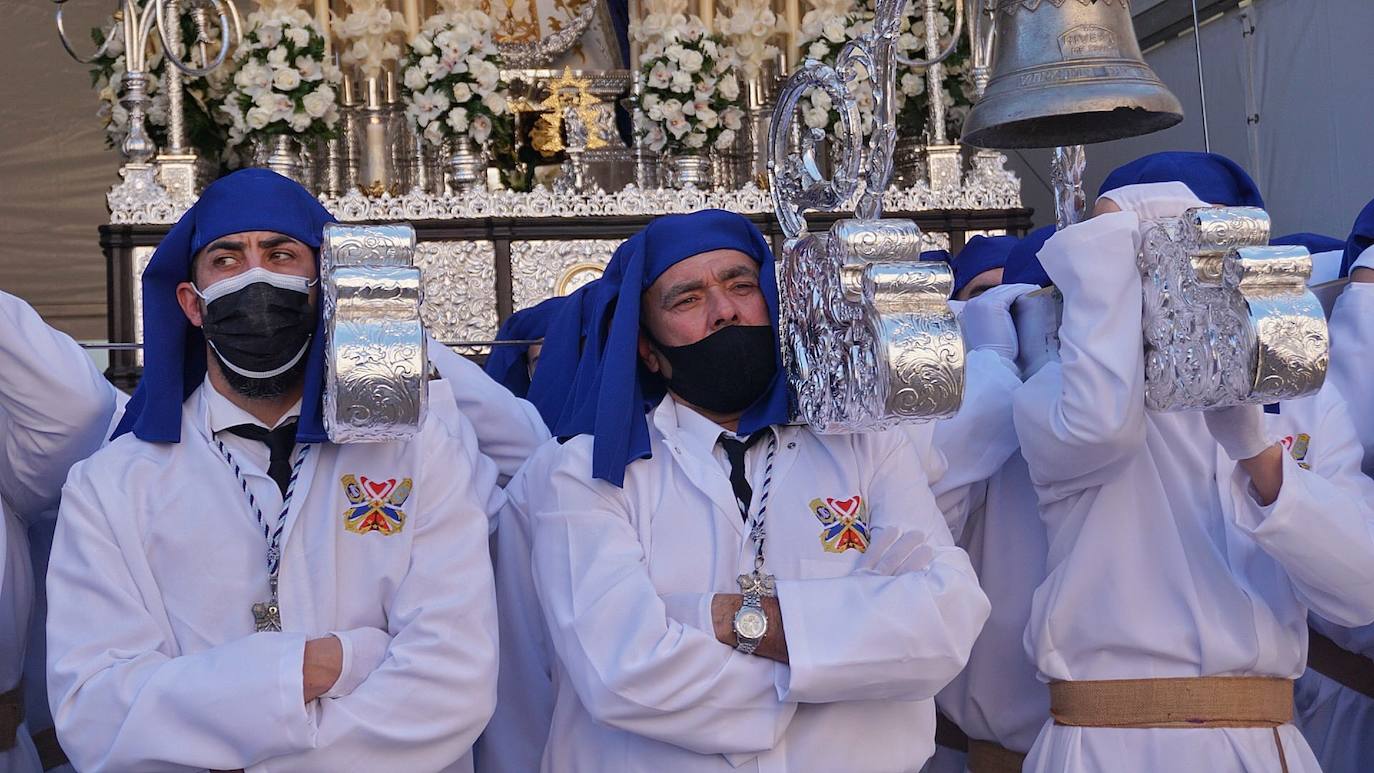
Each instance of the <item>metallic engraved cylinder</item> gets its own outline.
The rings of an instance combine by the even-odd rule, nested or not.
[[[929,108],[929,133],[931,145],[948,145],[946,122],[946,109],[942,98],[944,73],[943,63],[936,61],[929,66],[926,73]],[[924,28],[926,44],[926,56],[933,58],[940,49],[940,45],[937,18],[939,13],[937,0],[925,0],[924,9]]]
[[[327,367],[324,397],[324,419],[331,441],[338,443],[387,441],[412,438],[422,425],[426,405],[428,366],[425,335],[421,319],[422,287],[420,270],[412,266],[415,247],[414,231],[409,225],[347,226],[328,224],[325,229],[321,258]]]
[[[1052,185],[1055,198],[1057,229],[1061,230],[1083,220],[1087,213],[1087,202],[1083,182],[1083,176],[1086,164],[1085,153],[1082,145],[1055,147],[1052,166]]]
[[[185,124],[183,106],[182,73],[178,68],[168,63],[165,67],[163,83],[168,99],[167,134],[168,146],[164,151],[170,155],[182,155],[185,151]],[[163,0],[167,25],[165,27],[168,45],[172,47],[174,55],[180,55],[181,39],[180,11],[179,0]]]
[[[486,162],[483,154],[471,138],[465,135],[456,139],[447,141],[445,147],[447,151],[446,163],[449,181],[455,191],[465,193],[486,185]]]
[[[684,154],[672,155],[670,159],[671,179],[671,186],[678,189],[694,188],[700,190],[707,190],[711,188],[713,179],[712,159],[706,154]]]

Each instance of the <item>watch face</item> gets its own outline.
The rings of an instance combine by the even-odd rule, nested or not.
[[[748,607],[743,607],[737,614],[734,621],[735,632],[741,639],[759,639],[763,637],[767,628],[767,619],[762,610]]]

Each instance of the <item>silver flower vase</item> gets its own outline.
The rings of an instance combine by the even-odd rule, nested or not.
[[[706,153],[678,153],[671,157],[671,186],[678,189],[694,188],[705,191],[711,187],[713,178],[712,160]]]
[[[469,136],[464,135],[458,138],[445,141],[443,150],[447,159],[446,164],[449,183],[455,192],[470,192],[486,184],[486,161],[484,153]]]
[[[303,146],[299,138],[289,135],[273,135],[267,137],[255,138],[252,142],[251,165],[268,169],[308,187],[313,183],[306,174],[306,165],[303,158]]]

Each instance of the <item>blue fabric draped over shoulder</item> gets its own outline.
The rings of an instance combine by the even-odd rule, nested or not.
[[[190,324],[176,299],[176,286],[191,279],[193,257],[205,246],[222,236],[251,231],[269,231],[284,234],[313,248],[317,261],[324,225],[335,219],[303,186],[289,179],[265,169],[242,169],[209,184],[195,204],[178,221],[160,243],[142,276],[144,367],[142,378],[113,436],[133,432],[140,440],[179,443],[183,402],[204,380],[207,365],[205,340],[199,328]],[[318,321],[308,356],[297,441],[322,442],[329,440],[323,427],[322,398],[324,372],[324,334]]]
[[[1038,253],[1045,243],[1055,232],[1055,226],[1051,225],[1037,229],[1018,241],[1009,252],[1004,269],[1003,284],[1034,284],[1045,288],[1053,283],[1045,271],[1038,258]]]
[[[1301,246],[1307,249],[1313,255],[1320,253],[1341,250],[1345,247],[1345,241],[1336,238],[1309,232],[1300,232],[1272,238],[1270,244],[1274,246]]]
[[[1200,152],[1161,152],[1147,155],[1120,167],[1109,174],[1099,190],[1099,196],[1126,185],[1167,182],[1182,182],[1202,201],[1218,206],[1235,206],[1264,207],[1264,202],[1256,183],[1236,162],[1220,154]]]
[[[1342,261],[1341,272],[1342,277],[1348,276],[1354,263],[1365,250],[1374,245],[1374,200],[1371,200],[1358,215],[1351,232],[1346,243]]]
[[[760,267],[760,284],[777,340],[778,298],[774,259],[765,237],[746,217],[722,210],[702,210],[691,214],[659,216],[618,248],[602,277],[584,287],[575,302],[567,303],[551,323],[529,395],[555,436],[593,435],[593,477],[623,486],[626,465],[651,455],[646,412],[663,399],[662,385],[643,368],[638,357],[641,294],[667,270],[683,260],[717,249],[734,249],[751,257]],[[768,389],[742,416],[738,431],[744,435],[787,420],[789,398],[779,350],[775,346],[776,374]]]
[[[518,397],[526,397],[530,388],[530,380],[527,357],[530,344],[499,344],[494,346],[484,365],[484,371]],[[544,337],[550,323],[568,301],[568,296],[555,296],[536,305],[513,313],[500,327],[496,337],[496,341],[513,341],[536,340]]]

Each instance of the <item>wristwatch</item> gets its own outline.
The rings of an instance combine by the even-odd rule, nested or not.
[[[734,617],[733,628],[738,640],[736,648],[740,653],[753,654],[767,632],[768,619],[761,605],[761,596],[757,593],[744,593],[742,605]]]

